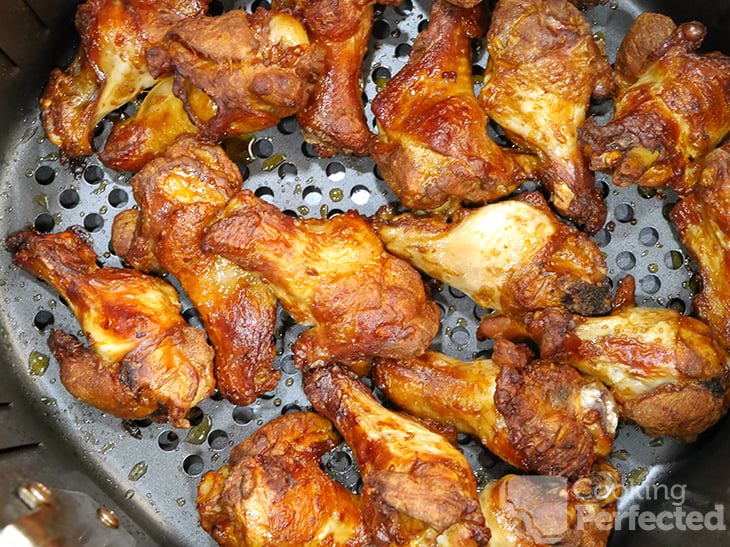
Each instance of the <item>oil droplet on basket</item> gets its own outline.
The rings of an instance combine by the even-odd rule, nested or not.
[[[41,300],[42,296],[42,295],[38,293],[33,296],[33,301],[37,301],[36,302]]]
[[[49,205],[48,196],[44,193],[40,193],[35,195],[33,199],[35,203],[36,203],[40,206],[41,206],[44,211],[48,211],[49,209]]]
[[[648,444],[652,447],[659,447],[663,445],[664,441],[663,437],[656,437],[652,439],[651,439]]]
[[[200,423],[195,426],[190,428],[184,441],[190,444],[199,445],[203,443],[207,437],[212,426],[212,420],[208,414],[205,414]]]
[[[107,206],[101,206],[99,210],[99,214],[106,214],[108,210]]]
[[[337,188],[332,188],[329,193],[330,199],[334,202],[338,202],[342,200],[344,196],[343,192],[341,189]]]
[[[40,376],[44,375],[48,367],[49,363],[49,356],[34,350],[30,354],[28,358],[28,365],[29,373],[34,376]]]
[[[294,383],[294,379],[292,378],[288,378],[285,380],[285,384],[287,387],[291,387]]]
[[[462,318],[460,318],[456,321],[456,325],[460,327],[467,327],[467,323],[466,319]]]
[[[629,452],[624,449],[619,449],[611,453],[610,457],[617,460],[622,461],[627,461],[630,455]]]
[[[41,396],[40,401],[44,404],[48,406],[55,406],[57,402],[55,398],[46,396]]]
[[[130,489],[125,492],[124,496],[126,500],[129,500],[133,498],[135,494],[134,490]]]
[[[626,477],[626,483],[628,487],[633,487],[641,485],[647,477],[649,472],[647,468],[641,467],[629,471]]]
[[[650,264],[649,263],[648,270],[649,272],[653,273],[657,273],[659,269],[658,265],[654,263]]]
[[[273,401],[274,406],[277,407],[281,406],[282,402],[281,399],[278,398]]]
[[[320,216],[322,219],[326,219],[329,211],[329,207],[325,204],[323,204],[320,208]]]
[[[49,309],[55,309],[57,305],[57,302],[53,299],[48,302]]]
[[[115,446],[115,443],[111,442],[107,442],[99,451],[100,453],[105,455],[111,451]]]
[[[128,479],[131,481],[136,481],[142,478],[146,473],[148,469],[147,463],[143,461],[140,461],[133,466],[128,475]]]
[[[176,500],[176,504],[180,507],[182,507],[185,505],[186,501],[184,498],[177,498]]]
[[[272,170],[277,167],[285,161],[286,161],[286,155],[282,153],[277,153],[268,158],[264,161],[262,165],[262,169],[264,172],[268,172]]]
[[[302,205],[297,208],[297,212],[298,211],[300,215],[307,215],[309,212],[309,208],[306,206]]]

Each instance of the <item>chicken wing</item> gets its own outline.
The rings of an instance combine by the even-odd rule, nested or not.
[[[486,545],[490,537],[477,501],[476,483],[472,471],[463,455],[442,437],[404,416],[395,413],[382,407],[364,385],[346,371],[336,366],[331,369],[322,367],[305,373],[304,390],[315,409],[333,422],[351,448],[359,466],[363,483],[362,510],[374,545],[447,545],[451,546]]]
[[[218,253],[246,269],[259,274],[269,283],[284,307],[295,320],[312,328],[302,333],[292,348],[296,364],[302,368],[335,361],[363,370],[376,355],[400,358],[415,356],[425,351],[438,330],[439,314],[436,304],[428,300],[419,274],[405,262],[388,254],[365,220],[354,211],[325,220],[291,218],[247,190],[241,190],[221,214],[221,219],[209,229],[203,239],[203,250]]]
[[[146,56],[148,50],[160,42],[168,29],[179,20],[204,14],[211,0],[163,0],[156,2],[145,0],[88,0],[78,7],[75,23],[81,38],[81,44],[75,59],[65,71],[54,69],[40,102],[43,124],[50,141],[58,146],[69,158],[93,153],[91,140],[95,127],[105,116],[133,99],[144,89],[152,86],[156,80],[147,69]]]
[[[432,5],[429,26],[416,37],[408,62],[373,100],[372,109],[378,124],[378,134],[374,140],[371,153],[384,178],[405,206],[414,209],[456,208],[461,202],[482,203],[508,195],[533,174],[537,165],[535,157],[500,147],[486,135],[487,120],[474,95],[470,40],[484,32],[484,5],[467,10],[436,0]]]
[[[488,116],[502,127],[509,138],[524,148],[536,152],[541,162],[541,178],[550,192],[551,200],[558,212],[574,221],[590,233],[598,231],[605,221],[606,207],[578,144],[578,127],[584,122],[591,95],[606,99],[613,90],[612,69],[602,49],[594,39],[591,27],[578,10],[566,0],[500,0],[496,6],[487,38],[488,62],[484,77],[485,84],[478,98]]]
[[[612,173],[614,183],[620,186],[635,184],[653,187],[669,186],[681,194],[687,192],[697,180],[702,158],[720,143],[730,129],[730,58],[719,53],[701,54],[695,53],[707,31],[700,22],[681,24],[655,54],[656,59],[634,83],[616,97],[613,119],[602,127],[589,118],[579,132],[585,154],[590,157],[590,169]]]
[[[219,146],[201,143],[192,136],[178,138],[165,154],[149,163],[130,180],[139,208],[135,225],[123,216],[119,217],[124,226],[115,225],[112,242],[117,254],[135,268],[144,268],[149,262],[147,257],[150,249],[161,266],[176,277],[200,314],[209,337],[216,350],[215,373],[220,394],[238,405],[249,405],[260,395],[276,387],[280,374],[273,369],[276,298],[271,290],[257,275],[244,270],[223,257],[202,253],[200,239],[203,232],[242,184],[239,170]],[[130,238],[124,233],[130,229],[134,230]]]
[[[693,306],[697,316],[712,328],[725,347],[730,347],[730,279],[727,274],[730,269],[730,142],[706,155],[700,178],[687,197],[680,200],[672,210],[671,217],[682,241],[699,266],[699,270],[702,282],[701,292],[693,298]]]
[[[590,316],[610,311],[610,290],[607,280],[607,268],[598,247],[584,234],[560,222],[550,209],[540,193],[524,193],[515,199],[457,212],[451,219],[443,215],[419,216],[404,214],[393,217],[384,209],[374,221],[374,227],[389,252],[407,260],[423,272],[466,293],[481,306],[490,308],[509,316],[521,317],[525,312],[551,306],[561,306]]]
[[[538,361],[529,364],[514,356],[512,351],[499,354],[496,350],[494,360],[486,359],[467,362],[436,352],[428,352],[419,357],[407,360],[377,359],[374,371],[374,383],[399,407],[412,414],[455,426],[459,431],[476,436],[493,453],[516,467],[545,474],[574,476],[589,468],[597,458],[607,456],[610,452],[618,420],[613,398],[599,382],[584,379],[573,369]]]
[[[68,303],[81,325],[91,349],[86,348],[77,338],[59,330],[54,330],[47,343],[60,364],[60,379],[73,396],[101,410],[122,418],[141,418],[154,413],[160,418],[167,417],[175,427],[188,427],[186,413],[195,405],[213,392],[214,380],[212,367],[213,353],[201,330],[188,326],[180,314],[180,304],[175,288],[163,281],[131,269],[98,267],[93,249],[78,228],[56,234],[42,235],[29,230],[7,237],[5,243],[16,265],[52,285]]]
[[[605,461],[599,461],[586,474],[574,481],[567,482],[564,478],[539,476],[507,475],[485,486],[479,497],[485,519],[492,532],[491,545],[500,546],[536,547],[542,545],[597,547],[606,545],[615,517],[616,503],[621,491],[621,478],[617,470]]]
[[[581,317],[556,308],[536,312],[527,322],[528,330],[538,343],[543,358],[571,365],[603,382],[611,391],[619,405],[621,417],[639,424],[649,435],[669,435],[690,441],[725,415],[730,401],[730,372],[728,368],[728,355],[710,329],[704,323],[669,309],[647,308],[627,305],[605,317]]]
[[[264,425],[242,443],[232,449],[229,463],[216,472],[209,472],[204,475],[198,489],[197,505],[202,527],[223,547],[252,546],[301,547],[340,546],[355,547],[369,544],[362,517],[360,497],[351,493],[321,470],[319,465],[322,455],[339,443],[339,435],[328,420],[312,412],[299,412],[281,416]]]

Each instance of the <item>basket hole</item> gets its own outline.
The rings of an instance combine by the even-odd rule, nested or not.
[[[298,173],[298,169],[294,164],[287,162],[280,164],[278,171],[279,178],[286,179],[290,179],[296,177]]]
[[[271,6],[269,0],[254,0],[251,5],[251,11],[252,13],[256,11],[259,7],[264,9],[269,10]]]
[[[296,131],[298,124],[294,116],[284,118],[277,124],[277,128],[279,132],[286,135],[294,133]]]
[[[616,263],[619,268],[625,271],[631,270],[636,264],[636,259],[633,253],[627,251],[623,251],[617,255],[616,259]]]
[[[598,247],[603,247],[607,246],[610,242],[612,237],[610,231],[603,227],[593,238]]]
[[[310,158],[314,158],[318,156],[316,148],[313,144],[307,142],[303,142],[301,148],[302,152],[306,157]]]
[[[309,186],[304,189],[302,196],[304,201],[306,205],[313,206],[319,204],[322,198],[322,193],[320,188],[313,186]]]
[[[654,294],[659,291],[661,285],[661,281],[657,276],[653,275],[648,275],[641,278],[640,282],[640,286],[643,292],[647,294]]]
[[[254,410],[249,407],[236,407],[232,413],[232,417],[235,423],[242,425],[247,425],[252,421],[255,416]]]
[[[187,475],[192,476],[197,476],[201,474],[204,468],[204,464],[203,460],[199,455],[195,454],[191,454],[183,460],[183,470]]]
[[[401,43],[396,46],[395,51],[395,56],[401,58],[406,57],[410,54],[412,47],[409,43]]]
[[[85,216],[83,222],[85,229],[91,232],[95,232],[100,231],[104,224],[104,219],[100,214],[96,213],[92,213]]]
[[[300,406],[298,404],[294,403],[285,404],[281,411],[282,415],[299,412],[302,410]]]
[[[669,269],[676,270],[680,268],[684,265],[684,256],[680,251],[676,250],[672,250],[665,254],[664,259],[664,263]]]
[[[391,74],[390,70],[386,67],[381,66],[373,70],[372,75],[372,79],[376,82],[385,80],[389,80],[391,78]]]
[[[111,206],[118,208],[124,207],[128,202],[128,196],[127,192],[122,189],[117,188],[110,192],[108,200]]]
[[[373,173],[375,177],[379,180],[384,180],[384,178],[380,169],[376,164],[373,169]]]
[[[248,168],[245,164],[239,164],[241,163],[237,164],[237,165],[243,181],[245,181],[249,178],[250,174],[250,172]]]
[[[343,450],[335,450],[331,455],[326,465],[333,471],[339,473],[345,472],[352,467],[353,463],[351,456]]]
[[[39,184],[43,185],[47,185],[52,183],[55,178],[55,170],[51,167],[47,165],[42,165],[37,168],[35,172],[35,179]]]
[[[168,430],[161,433],[158,438],[158,445],[162,450],[167,452],[175,450],[178,446],[180,441],[179,436],[174,431]]]
[[[224,7],[220,0],[212,0],[208,7],[208,15],[214,16],[218,16],[223,13]]]
[[[84,171],[83,177],[85,181],[91,184],[97,184],[103,179],[104,175],[104,171],[100,166],[96,165],[89,165]]]
[[[620,222],[630,222],[634,217],[634,212],[633,208],[628,204],[620,204],[615,207],[614,212],[615,218]]]
[[[667,308],[674,310],[682,314],[684,314],[686,310],[686,304],[682,299],[678,298],[672,298],[668,303]]]
[[[377,39],[382,40],[387,38],[390,34],[391,29],[390,24],[385,20],[381,19],[374,22],[372,30],[372,35]]]
[[[35,314],[34,321],[33,321],[36,328],[42,331],[46,328],[54,323],[54,317],[52,313],[46,310],[41,310]]]
[[[252,147],[253,153],[258,157],[264,159],[270,157],[274,151],[274,147],[272,142],[267,139],[259,139],[255,141]]]
[[[67,209],[71,209],[77,206],[80,202],[80,198],[78,192],[74,189],[65,189],[59,196],[59,202],[61,206]]]
[[[214,450],[218,451],[223,450],[228,447],[228,435],[225,431],[221,430],[212,430],[208,436],[208,443],[210,447]]]
[[[273,190],[267,187],[259,187],[255,192],[256,196],[264,201],[271,203],[274,201],[274,194]]]
[[[280,366],[280,370],[288,374],[296,374],[298,371],[294,363],[293,355],[288,355],[282,359]]]
[[[325,170],[327,175],[329,179],[335,182],[341,181],[345,178],[346,168],[342,163],[334,161],[336,162],[331,162],[327,165]]]
[[[357,205],[361,206],[366,204],[369,200],[371,196],[371,193],[369,189],[362,185],[357,185],[351,189],[350,197],[351,201]]]
[[[412,0],[405,0],[393,9],[400,15],[406,15],[410,13],[413,9],[413,5]]]
[[[187,413],[187,418],[192,426],[198,425],[203,421],[204,413],[199,407],[195,406],[189,410],[188,415]]]
[[[38,215],[35,219],[34,223],[35,229],[39,232],[43,233],[47,233],[52,231],[55,225],[55,221],[52,215],[47,213],[43,213]]]
[[[469,342],[470,338],[469,332],[465,327],[458,326],[453,328],[449,334],[449,338],[454,345],[458,347],[463,347]]]
[[[417,28],[419,33],[423,32],[429,25],[429,21],[428,19],[424,19],[419,23]]]
[[[645,227],[641,229],[639,235],[639,239],[640,243],[646,246],[653,246],[657,243],[659,239],[659,235],[657,230],[652,227]]]

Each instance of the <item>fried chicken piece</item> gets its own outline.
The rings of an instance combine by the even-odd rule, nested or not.
[[[606,545],[615,517],[616,503],[621,491],[621,478],[617,470],[605,461],[599,461],[585,475],[572,482],[558,477],[507,475],[486,485],[479,497],[485,519],[492,532],[492,544],[502,546],[536,547],[540,545],[557,544],[566,547],[597,547]]]
[[[312,412],[298,412],[281,416],[264,425],[246,440],[232,449],[229,463],[216,472],[207,472],[199,485],[197,503],[201,526],[222,546],[318,547],[323,545],[357,547],[369,544],[362,517],[360,497],[351,493],[320,469],[319,463],[323,454],[338,444],[340,437],[328,420]]]
[[[365,522],[374,545],[451,545],[455,546],[486,545],[490,537],[477,501],[476,483],[472,471],[463,455],[443,437],[425,428],[416,422],[382,407],[368,389],[348,372],[336,366],[329,369],[323,367],[305,373],[304,390],[315,409],[333,422],[351,448],[359,466],[363,483],[362,508]]]
[[[439,314],[436,304],[427,299],[423,283],[418,273],[405,262],[388,254],[365,220],[354,210],[327,220],[291,218],[247,190],[242,190],[231,201],[221,215],[220,220],[209,229],[203,239],[203,251],[218,253],[250,271],[258,273],[272,288],[284,307],[296,321],[312,328],[302,333],[292,348],[296,365],[303,369],[335,361],[363,370],[374,356],[401,358],[412,357],[425,351],[438,330]]]
[[[89,344],[87,349],[76,337],[54,329],[47,343],[59,363],[61,380],[70,393],[85,403],[121,418],[141,418],[154,413],[160,418],[167,417],[175,427],[188,427],[187,411],[213,392],[214,380],[212,367],[213,353],[202,331],[188,325],[180,315],[180,303],[175,288],[160,279],[126,268],[98,268],[93,249],[78,227],[56,234],[42,235],[32,231],[23,231],[8,237],[5,243],[16,265],[53,286],[67,302],[79,321]]]
[[[669,186],[681,194],[687,193],[697,180],[702,158],[719,144],[730,129],[730,58],[720,53],[695,54],[707,31],[700,22],[682,23],[655,54],[656,60],[643,73],[636,82],[617,96],[612,120],[602,127],[590,118],[578,132],[585,154],[590,157],[590,169],[612,173],[614,183],[620,186],[635,184],[652,187]]]
[[[537,165],[535,157],[500,147],[486,135],[487,118],[474,97],[470,40],[484,32],[484,7],[480,5],[467,11],[438,0],[432,4],[429,26],[416,37],[408,62],[388,83],[372,102],[372,110],[377,120],[379,132],[373,142],[371,153],[385,180],[407,208],[428,210],[454,208],[462,202],[483,203],[508,195],[533,174]]]
[[[605,222],[606,207],[578,143],[578,127],[584,122],[591,96],[607,98],[613,90],[612,70],[603,50],[593,38],[591,27],[576,8],[566,0],[500,0],[496,6],[487,38],[488,62],[484,77],[485,84],[478,98],[488,116],[502,127],[509,138],[524,148],[536,153],[540,159],[542,180],[550,192],[552,202],[559,213],[571,219],[590,233],[596,233]]]
[[[657,53],[676,30],[676,26],[671,18],[660,13],[644,12],[639,15],[629,29],[621,43],[617,53],[614,68],[616,82],[620,91],[624,92],[627,88],[635,83],[656,59]]]
[[[281,373],[274,370],[274,336],[277,300],[272,291],[257,275],[242,269],[232,262],[220,256],[202,253],[200,239],[204,230],[242,185],[240,171],[219,146],[202,143],[188,135],[177,140],[164,155],[150,162],[130,180],[140,210],[118,216],[115,220],[112,242],[117,254],[134,267],[144,270],[156,261],[149,259],[150,251],[162,268],[176,277],[200,314],[209,337],[216,350],[215,373],[219,391],[225,398],[238,405],[249,405],[260,395],[276,387]],[[135,218],[134,224],[129,218],[132,214]]]
[[[608,316],[589,318],[571,314],[565,310],[553,308],[537,312],[527,320],[528,330],[538,343],[543,358],[573,366],[583,373],[595,377],[608,387],[619,404],[621,417],[636,423],[650,435],[668,435],[689,441],[718,421],[725,413],[730,403],[730,372],[728,368],[728,354],[706,324],[670,309],[636,307],[630,302]],[[633,278],[629,284],[633,293]]]
[[[693,298],[693,307],[696,315],[712,328],[725,347],[730,347],[730,279],[727,274],[730,268],[730,142],[706,155],[698,183],[693,188],[687,197],[681,199],[671,211],[671,218],[682,241],[698,265],[702,283],[701,292]]]
[[[423,272],[466,293],[480,306],[491,308],[508,316],[519,318],[529,311],[551,306],[563,306],[586,315],[607,313],[610,309],[610,290],[607,280],[607,266],[598,248],[585,234],[560,222],[539,192],[523,193],[515,199],[492,204],[476,209],[458,211],[452,218],[442,215],[418,216],[407,213],[393,217],[386,208],[374,219],[374,227],[389,252],[407,260]]]
[[[493,453],[514,466],[543,474],[574,476],[588,469],[597,458],[607,456],[610,452],[618,420],[613,398],[599,382],[582,378],[575,370],[542,361],[527,363],[527,359],[513,351],[497,350],[493,359],[483,359],[467,362],[439,353],[430,351],[419,357],[407,360],[377,359],[374,371],[374,383],[399,407],[412,414],[455,426],[461,432],[476,436]]]
[[[156,2],[145,0],[88,0],[78,7],[75,23],[81,38],[81,44],[75,59],[65,71],[54,69],[40,102],[43,124],[50,141],[58,146],[69,157],[93,154],[92,137],[95,127],[105,116],[133,99],[142,91],[155,83],[155,79],[148,70],[146,60],[147,51],[160,42],[168,29],[180,20],[205,14],[209,0],[163,0]]]

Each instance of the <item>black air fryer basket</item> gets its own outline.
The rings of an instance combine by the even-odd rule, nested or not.
[[[98,507],[113,509],[123,529],[140,545],[203,546],[213,542],[199,525],[194,501],[201,474],[226,463],[230,447],[279,414],[311,407],[301,390],[301,376],[294,367],[290,347],[301,329],[279,315],[276,367],[283,373],[278,387],[245,408],[214,398],[203,401],[192,415],[193,432],[147,421],[121,421],[75,400],[63,388],[52,356],[45,374],[33,374],[49,353],[46,343],[49,326],[76,333],[79,325],[54,291],[12,266],[10,253],[0,252],[0,528],[31,511],[21,498],[44,496],[26,483],[41,482],[65,505],[63,523],[87,531],[88,546],[125,538],[101,524],[109,515]],[[107,266],[121,265],[108,246],[113,216],[134,204],[128,174],[105,169],[94,155],[82,161],[62,162],[56,147],[47,141],[39,117],[38,100],[52,66],[66,67],[74,55],[78,39],[73,26],[74,0],[3,0],[0,11],[0,237],[31,225],[47,233],[80,224],[91,232],[98,255]],[[256,135],[251,163],[240,164],[246,186],[282,209],[307,217],[326,217],[352,208],[370,216],[382,205],[396,201],[368,158],[317,158],[294,124],[289,120]],[[730,421],[724,419],[689,446],[669,438],[649,438],[633,425],[621,425],[611,462],[622,472],[624,491],[618,509],[638,504],[641,511],[675,511],[678,499],[665,493],[682,491],[682,510],[707,512],[730,503]],[[608,205],[607,225],[595,238],[605,255],[613,282],[630,273],[637,279],[637,303],[690,311],[695,269],[664,215],[676,198],[670,194],[642,195],[636,187],[616,188],[600,174]],[[730,54],[730,0],[612,0],[584,14],[613,57],[632,20],[643,11],[662,11],[678,23],[695,19],[709,27],[704,50],[718,49]],[[409,46],[427,18],[430,0],[405,0],[399,7],[377,8],[375,24],[363,70],[366,98],[373,99],[377,81],[396,73],[405,63]],[[442,325],[433,348],[466,360],[489,353],[490,342],[476,342],[475,331],[483,311],[458,291],[445,287],[435,296],[443,312]],[[730,532],[719,530],[682,531],[676,528],[670,531],[618,530],[612,534],[611,545],[730,545]],[[482,484],[504,473],[508,468],[466,436],[459,442]],[[358,472],[348,448],[342,445],[325,456],[322,467],[347,486],[357,488]],[[212,11],[267,6],[266,0],[212,1]],[[98,129],[94,144],[102,145],[113,123],[106,119]],[[195,311],[183,295],[184,317],[193,324],[201,325]],[[475,74],[486,65],[483,49],[475,44]],[[593,106],[593,115],[607,116],[611,105]],[[119,118],[134,112],[131,104],[109,116]]]

